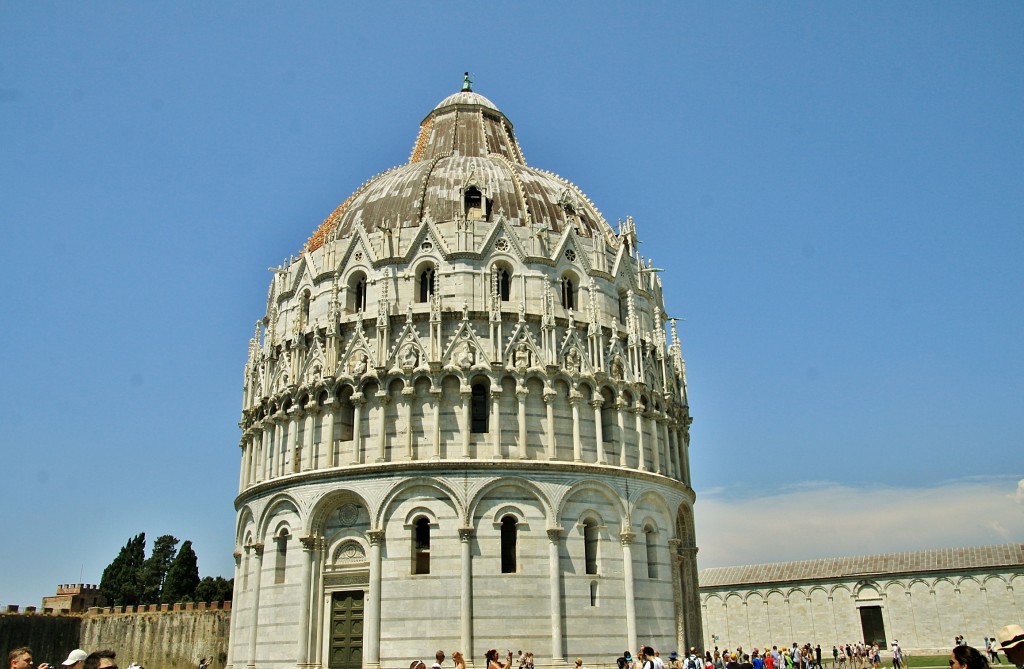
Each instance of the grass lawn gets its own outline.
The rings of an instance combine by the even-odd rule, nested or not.
[[[907,666],[911,668],[928,667],[948,667],[949,659],[949,653],[941,655],[912,655],[905,658]]]

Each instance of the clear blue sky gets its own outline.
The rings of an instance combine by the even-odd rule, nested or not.
[[[692,454],[702,566],[1024,540],[1024,300],[1024,6],[1020,3],[626,3],[620,2],[542,3],[14,2],[0,1],[0,290],[0,442],[6,491],[2,516],[8,544],[0,560],[0,603],[36,604],[62,582],[95,582],[131,534],[171,534],[194,542],[203,575],[230,575],[243,363],[254,322],[263,316],[270,267],[298,250],[324,217],[370,176],[408,160],[420,119],[471,70],[476,86],[511,118],[529,162],[577,182],[610,221],[634,215],[646,255],[662,268],[670,314],[680,318],[694,416]],[[792,541],[797,527],[822,541]]]

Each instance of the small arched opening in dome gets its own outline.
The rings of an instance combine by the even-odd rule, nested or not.
[[[350,313],[365,312],[367,307],[367,279],[365,273],[360,271],[354,273],[349,277],[347,303],[346,307]]]
[[[432,264],[421,266],[417,273],[417,302],[426,304],[435,293],[436,287],[436,267]]]
[[[618,304],[619,320],[621,324],[625,325],[628,321],[629,305],[629,296],[627,291],[624,290],[619,292],[618,297]]]
[[[561,285],[561,303],[563,308],[575,310],[578,308],[578,293],[579,279],[573,272],[565,272],[562,276],[560,281]]]
[[[463,197],[463,211],[464,215],[467,220],[485,221],[488,220],[489,209],[487,200],[476,185],[471,185],[464,190]]]
[[[512,279],[512,269],[507,263],[500,261],[493,264],[491,273],[492,279],[491,294],[498,296],[501,302],[506,302],[510,300]]]
[[[300,299],[300,313],[299,317],[301,326],[304,327],[309,323],[310,312],[311,294],[310,290],[308,288],[302,292]]]
[[[471,433],[476,434],[488,433],[488,420],[490,412],[489,402],[490,386],[489,382],[485,380],[478,380],[473,383],[471,387]]]

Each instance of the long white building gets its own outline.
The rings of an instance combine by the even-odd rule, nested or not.
[[[894,640],[911,653],[948,653],[956,635],[963,635],[968,644],[984,649],[984,637],[993,637],[1001,627],[1024,619],[1024,543],[943,549],[705,569],[699,575],[706,647],[750,648],[774,645],[789,647],[793,643],[820,643],[830,657],[832,644],[862,641],[877,642],[886,649]]]
[[[236,576],[228,667],[349,669],[405,666],[437,649],[460,650],[477,665],[488,647],[532,649],[541,664],[561,665],[578,654],[613,657],[644,642],[668,650],[701,644],[684,363],[674,326],[669,336],[660,278],[638,251],[637,228],[630,218],[613,229],[587,196],[568,180],[526,164],[510,120],[467,83],[423,118],[407,163],[371,178],[328,216],[293,260],[276,269],[245,365],[236,544]]]

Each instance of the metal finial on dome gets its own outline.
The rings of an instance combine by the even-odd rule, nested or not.
[[[473,82],[470,78],[469,72],[468,71],[464,73],[464,79],[461,91],[466,92],[472,92],[471,86]]]

